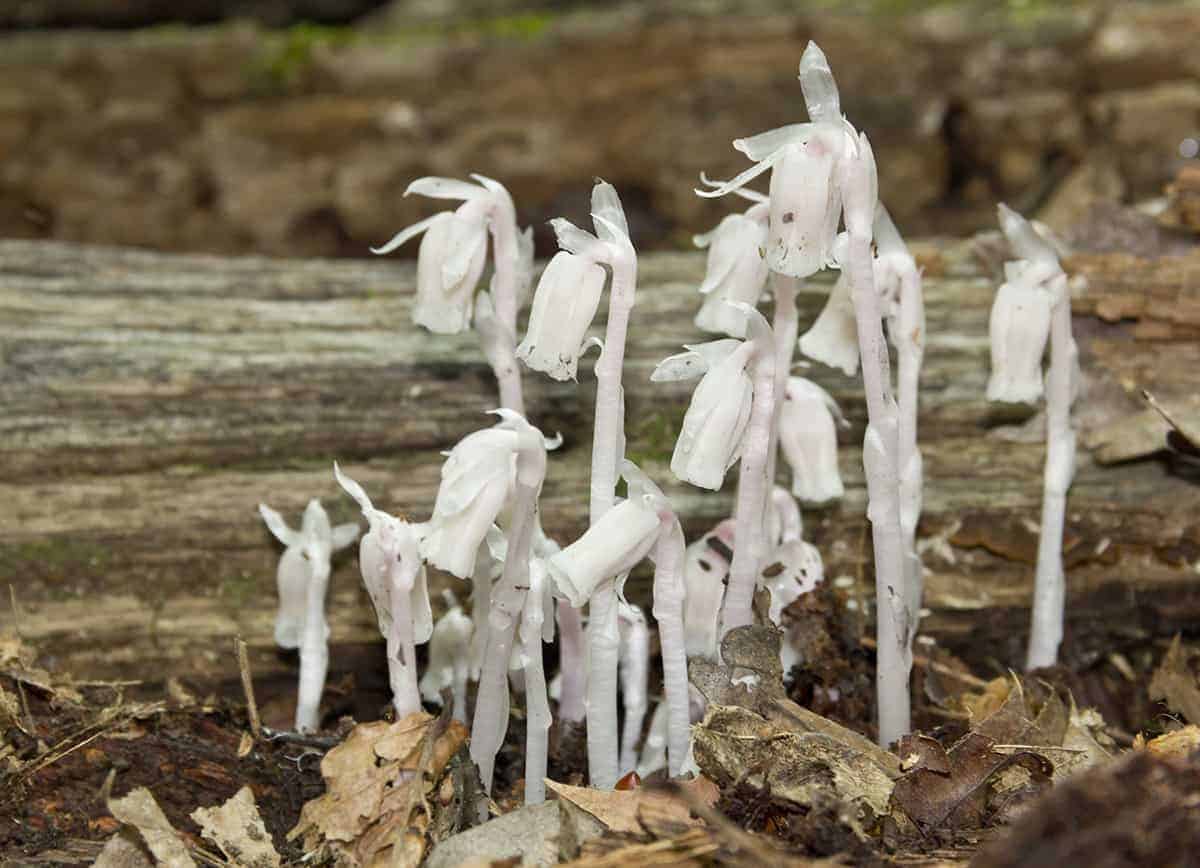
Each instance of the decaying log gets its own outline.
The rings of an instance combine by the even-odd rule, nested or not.
[[[413,270],[409,264],[216,258],[14,241],[0,243],[0,585],[13,587],[18,633],[81,677],[213,674],[237,679],[229,638],[238,633],[252,646],[256,675],[281,666],[270,650],[277,548],[254,511],[261,500],[294,517],[309,497],[322,497],[336,522],[357,517],[331,477],[335,457],[386,508],[422,519],[429,513],[443,449],[488,420],[496,389],[472,334],[446,338],[422,332],[409,323]],[[927,479],[920,540],[927,571],[928,636],[1003,664],[1019,664],[1032,581],[1043,455],[1037,416],[1007,414],[986,405],[987,319],[994,285],[961,242],[915,245],[926,272],[928,331],[919,425]],[[1106,467],[1082,450],[1067,517],[1068,654],[1086,656],[1200,623],[1200,489],[1157,457]],[[718,496],[672,482],[667,465],[691,384],[650,384],[648,375],[658,360],[699,336],[692,326],[702,253],[644,256],[625,377],[630,455],[664,485],[693,535],[728,513],[734,481]],[[1200,346],[1174,331],[1151,342],[1139,337],[1139,317],[1158,317],[1157,306],[1126,301],[1139,288],[1154,295],[1154,283],[1114,273],[1111,262],[1076,258],[1071,267],[1092,281],[1078,291],[1076,324],[1085,376],[1078,422],[1090,433],[1142,411],[1142,387],[1168,402],[1193,393]],[[578,387],[526,374],[532,419],[548,433],[561,430],[565,444],[551,459],[542,516],[550,533],[566,541],[584,528],[593,379],[585,361]],[[831,581],[846,577],[865,602],[872,597],[860,451],[865,415],[858,381],[813,364],[804,371],[834,393],[849,418],[841,461],[848,496],[836,508],[806,513],[808,532],[823,551]],[[377,634],[351,553],[335,563],[330,619],[335,642],[374,641]],[[806,286],[800,298],[801,322],[812,322],[829,288],[822,280]],[[1113,297],[1121,298],[1121,319],[1110,322],[1103,312]],[[464,583],[441,578],[440,583],[464,595]],[[636,599],[647,591],[635,578],[628,591]],[[1175,321],[1195,325],[1194,309]],[[1196,292],[1192,281],[1170,298]]]

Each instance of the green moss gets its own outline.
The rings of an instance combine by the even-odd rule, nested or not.
[[[79,578],[80,574],[91,574],[106,568],[112,560],[110,545],[87,539],[68,536],[18,542],[0,546],[0,584],[11,581],[19,586],[31,578],[54,582]]]
[[[264,588],[261,583],[261,577],[244,570],[237,573],[227,575],[222,578],[218,587],[218,595],[236,608],[240,608],[257,595],[264,593]]]
[[[260,89],[272,92],[283,92],[293,88],[302,81],[311,66],[314,53],[318,47],[347,45],[359,38],[356,30],[346,27],[334,27],[304,23],[300,23],[280,32],[263,34],[261,51],[251,64],[246,76]]]
[[[667,409],[654,411],[644,414],[629,426],[627,436],[626,456],[640,467],[645,468],[653,464],[668,465],[681,427],[686,407],[681,406]]]

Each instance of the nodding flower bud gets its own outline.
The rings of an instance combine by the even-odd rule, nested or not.
[[[586,257],[561,250],[551,259],[543,273],[536,289],[527,330],[524,338],[516,350],[516,355],[531,369],[543,372],[557,380],[572,380],[576,378],[578,359],[583,350],[587,331],[597,311],[606,278],[604,269]]]
[[[697,247],[708,248],[706,276],[699,290],[705,297],[694,324],[702,330],[738,337],[745,337],[746,317],[728,302],[756,305],[766,285],[769,269],[765,258],[768,206],[760,202],[744,213],[726,216],[711,232],[693,238]]]
[[[989,322],[991,357],[991,373],[987,387],[987,400],[1035,403],[1043,393],[1042,359],[1050,332],[1052,312],[1055,304],[1060,303],[1066,292],[1066,277],[1058,268],[1047,263],[1019,260],[1005,264],[1006,281],[999,289],[993,304]]]
[[[517,453],[529,437],[541,438],[541,433],[513,411],[502,409],[495,411],[502,419],[496,426],[466,435],[449,453],[441,471],[441,479],[428,531],[421,542],[421,553],[430,563],[463,579],[472,576],[478,551],[513,491],[517,472]]]
[[[630,462],[626,461],[621,472],[628,484],[629,497],[608,510],[578,539],[547,560],[549,572],[559,594],[577,608],[586,603],[598,585],[631,569],[647,555],[657,541],[660,532],[663,512],[669,510],[669,505],[661,491]]]
[[[454,717],[465,722],[466,716],[465,706],[466,690],[470,666],[469,651],[474,626],[471,620],[455,602],[434,625],[429,643],[429,657],[427,667],[420,681],[421,696],[427,702],[441,705],[442,691],[448,688],[452,691]]]
[[[700,656],[712,659],[716,658],[720,636],[720,613],[735,540],[734,534],[735,522],[731,519],[726,519],[686,549],[684,567],[686,589],[684,619],[686,652],[688,657]]]
[[[793,473],[792,494],[806,503],[821,503],[842,497],[844,490],[838,466],[837,422],[845,422],[834,399],[817,384],[800,377],[790,377],[787,383],[780,418],[779,441],[782,453]]]
[[[752,342],[726,339],[688,347],[688,352],[670,357],[659,364],[651,377],[652,381],[663,382],[703,374],[689,404],[671,460],[671,470],[680,479],[701,487],[717,490],[721,487],[727,470],[740,456],[753,398],[753,383],[747,368],[754,356],[755,348]]]
[[[842,195],[843,216],[848,234],[870,237],[878,203],[878,185],[877,170],[873,152],[865,133],[860,133],[853,140],[854,146],[846,149],[838,168]]]
[[[843,271],[839,276],[832,289],[826,303],[813,324],[799,340],[799,349],[807,356],[828,366],[841,369],[848,375],[856,374],[859,361],[859,351],[856,319],[848,279]]]
[[[275,641],[282,649],[298,648],[306,612],[308,585],[315,579],[327,581],[332,553],[348,546],[357,539],[360,528],[355,522],[331,528],[327,514],[318,500],[314,499],[307,504],[299,532],[290,528],[280,514],[264,504],[259,504],[259,512],[271,533],[285,546],[277,568],[277,581],[279,605],[275,626]]]

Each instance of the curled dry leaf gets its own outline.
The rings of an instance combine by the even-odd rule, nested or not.
[[[223,804],[217,807],[199,808],[191,814],[191,818],[200,826],[203,836],[216,843],[231,863],[248,868],[278,868],[281,860],[266,829],[256,804],[252,790],[246,785]]]
[[[326,844],[341,864],[356,866],[416,866],[424,855],[430,818],[427,797],[434,789],[452,755],[466,742],[467,730],[460,722],[417,712],[393,723],[377,722],[357,725],[343,743],[328,752],[320,765],[327,793],[304,804],[299,823],[289,834],[289,841],[302,836],[309,851]]]
[[[136,829],[155,858],[157,863],[168,868],[190,868],[194,863],[183,840],[169,822],[149,790],[140,786],[122,797],[108,800],[108,809],[117,820]]]
[[[1152,677],[1149,686],[1149,695],[1151,699],[1164,701],[1172,711],[1182,714],[1189,723],[1200,724],[1200,679],[1193,669],[1189,656],[1182,647],[1180,635],[1176,635],[1167,653]]]
[[[1139,735],[1135,740],[1134,745],[1135,749],[1144,749],[1155,755],[1164,756],[1185,757],[1200,752],[1200,726],[1191,724],[1178,730],[1166,733],[1147,742]]]
[[[689,795],[710,806],[718,800],[719,792],[713,781],[700,777],[677,786],[687,794],[676,793],[673,788],[650,788],[642,787],[626,790],[602,791],[584,787],[577,787],[546,780],[547,788],[571,808],[584,811],[601,823],[607,831],[619,833],[654,833],[672,826],[693,826],[703,822],[691,816]]]
[[[129,831],[124,829],[118,831],[108,840],[93,864],[93,868],[154,868],[154,861]]]
[[[710,705],[702,724],[693,729],[695,758],[702,772],[724,788],[739,781],[769,791],[775,797],[806,807],[834,800],[854,806],[868,806],[877,814],[887,813],[893,782],[887,771],[876,762],[874,756],[822,732],[798,732],[787,729],[749,709],[738,706]]]
[[[947,825],[961,828],[975,828],[983,822],[993,779],[1007,769],[1018,766],[1024,769],[1039,790],[1049,784],[1054,767],[1043,755],[1026,750],[1005,754],[994,750],[995,741],[978,732],[970,732],[947,751],[934,739],[918,735],[905,736],[900,740],[899,751],[907,771],[895,785],[891,798],[893,808],[926,830]]]

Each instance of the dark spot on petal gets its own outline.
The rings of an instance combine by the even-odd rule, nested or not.
[[[766,578],[772,578],[781,574],[784,570],[784,566],[781,562],[777,562],[770,565],[762,570],[762,576]]]
[[[794,212],[786,212],[782,215],[781,222],[785,224],[791,224],[794,220]]]

